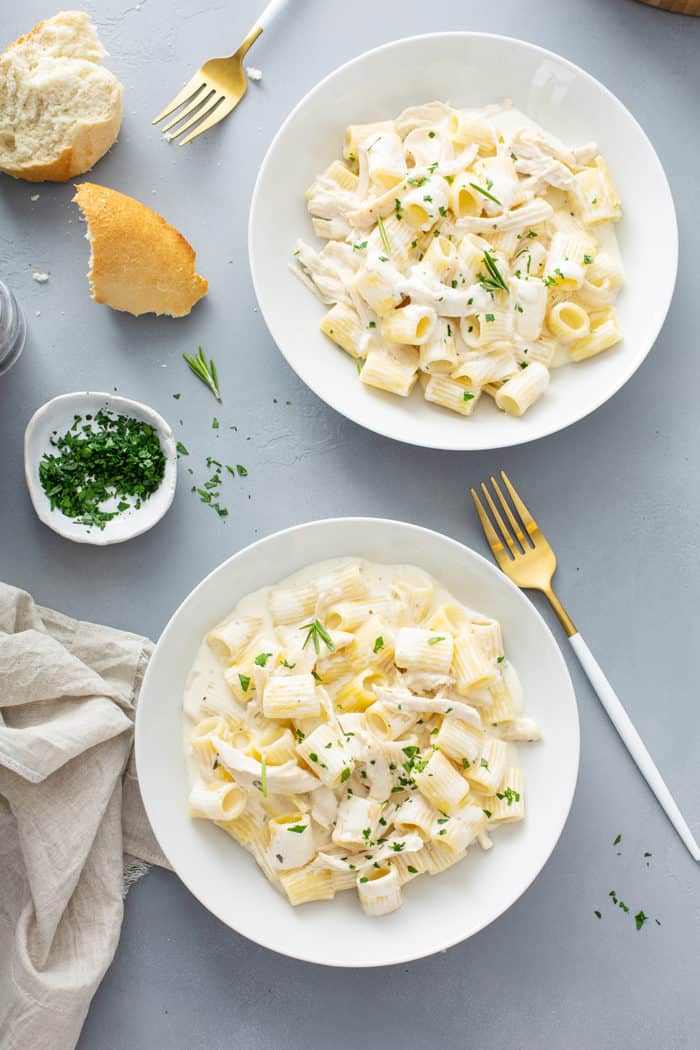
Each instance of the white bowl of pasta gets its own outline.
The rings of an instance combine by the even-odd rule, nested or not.
[[[250,264],[261,312],[278,347],[301,379],[335,410],[379,434],[426,447],[463,450],[511,446],[553,433],[584,417],[611,397],[633,374],[655,342],[671,302],[677,267],[677,226],[669,186],[653,146],[628,110],[599,81],[561,57],[522,40],[460,31],[399,40],[362,55],[330,74],[297,105],[274,138],[260,171],[252,201],[249,229]]]
[[[502,914],[530,885],[553,850],[569,813],[578,770],[579,730],[575,697],[563,658],[549,630],[529,600],[485,559],[452,539],[416,526],[380,519],[351,518],[313,522],[272,535],[231,557],[196,587],[167,624],[147,670],[136,717],[136,761],[146,811],[161,846],[180,878],[206,907],[237,932],[279,953],[324,965],[360,967],[399,963],[435,953],[469,937]]]

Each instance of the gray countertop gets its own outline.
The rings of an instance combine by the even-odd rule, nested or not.
[[[697,213],[700,20],[666,14],[630,0],[510,0],[452,3],[300,0],[257,46],[252,60],[264,73],[232,120],[185,151],[162,143],[149,120],[201,59],[235,47],[264,0],[214,4],[209,0],[102,0],[89,5],[126,92],[120,142],[90,177],[142,199],[178,226],[198,250],[198,269],[210,279],[210,295],[186,320],[133,319],[89,301],[86,278],[88,250],[69,186],[2,181],[0,192],[0,275],[16,291],[31,328],[23,358],[0,382],[0,575],[48,605],[155,637],[191,587],[222,560],[257,537],[310,518],[356,514],[400,518],[436,529],[484,551],[465,487],[502,465],[517,479],[560,556],[559,590],[658,762],[696,835],[700,835],[697,675],[700,491],[697,478],[699,361],[696,345],[700,235]],[[677,204],[681,241],[679,280],[669,317],[651,356],[623,390],[593,415],[561,434],[512,451],[466,455],[414,449],[375,436],[342,419],[303,387],[278,353],[256,309],[247,262],[246,229],[249,196],[266,146],[290,107],[327,72],[360,52],[398,36],[462,27],[519,36],[560,52],[598,77],[634,112],[659,152]],[[86,1019],[80,1050],[322,1048],[351,1048],[366,1037],[387,1047],[504,1045],[520,1049],[697,1047],[699,874],[625,751],[568,650],[583,725],[581,772],[570,820],[549,863],[529,891],[500,919],[465,945],[408,966],[361,972],[329,971],[279,957],[240,938],[206,912],[171,873],[155,870],[129,893],[121,945]],[[28,417],[44,400],[70,389],[115,389],[150,403],[170,420],[198,469],[208,453],[246,466],[250,475],[229,485],[226,522],[197,501],[183,474],[173,508],[155,530],[125,545],[102,549],[71,545],[38,523],[23,479],[22,436]],[[200,343],[216,359],[226,400],[220,410],[180,360]],[[11,40],[52,9],[38,0],[5,0],[1,35]],[[640,908],[659,921],[636,931],[632,915]],[[610,889],[632,907],[629,915],[611,905]],[[31,266],[52,274],[42,287],[31,279]]]

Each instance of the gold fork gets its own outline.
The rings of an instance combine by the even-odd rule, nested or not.
[[[178,142],[183,146],[227,117],[243,98],[247,90],[247,80],[243,65],[243,59],[252,45],[286,5],[289,0],[271,0],[235,53],[227,58],[215,58],[204,63],[191,79],[152,122],[154,126],[180,108],[179,114],[160,130],[165,134],[183,121],[187,121],[168,137],[174,140],[187,132],[190,128],[195,128]]]
[[[638,733],[605,675],[552,588],[552,580],[557,564],[554,551],[504,471],[500,471],[501,478],[510,499],[509,503],[495,477],[491,475],[490,480],[495,499],[483,481],[480,487],[488,508],[488,513],[474,487],[470,491],[489,546],[499,567],[521,589],[537,589],[543,592],[552,606],[593,688],[639,769],[694,859],[700,862],[700,849]]]

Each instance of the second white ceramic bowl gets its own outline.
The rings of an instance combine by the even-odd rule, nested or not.
[[[665,174],[648,137],[624,105],[592,76],[560,56],[518,39],[459,31],[402,39],[364,54],[330,74],[297,105],[273,140],[259,174],[253,197],[249,227],[250,264],[261,312],[279,349],[305,383],[338,412],[373,431],[412,444],[443,449],[472,450],[512,446],[551,434],[581,419],[610,398],[635,372],[653,345],[670,305],[677,269],[677,230],[674,206]],[[510,97],[514,105],[566,143],[581,144],[594,140],[607,161],[622,197],[624,216],[617,229],[627,281],[617,303],[624,343],[586,362],[555,371],[545,397],[522,418],[509,417],[483,399],[473,416],[466,418],[426,402],[418,389],[407,400],[362,385],[355,372],[355,363],[318,330],[325,308],[287,269],[298,237],[315,243],[304,195],[314,176],[341,154],[346,125],[395,117],[404,107],[438,99],[456,106],[480,106]]]
[[[573,688],[559,648],[534,606],[507,578],[481,556],[443,535],[409,524],[379,519],[348,518],[313,522],[283,531],[253,544],[216,568],[185,600],[165,628],[147,670],[137,710],[135,746],[139,780],[148,817],[159,842],[177,874],[200,901],[221,920],[251,940],[283,954],[324,965],[363,967],[403,962],[440,951],[476,933],[510,907],[537,876],[557,842],[569,812],[577,775],[579,755],[579,724]],[[332,902],[318,902],[295,909],[269,884],[250,855],[212,823],[188,817],[189,772],[185,760],[182,705],[185,681],[203,637],[230,612],[243,596],[315,562],[353,555],[377,562],[415,564],[449,587],[458,600],[501,621],[507,651],[522,681],[526,711],[539,722],[544,736],[539,743],[519,745],[518,760],[525,775],[527,816],[524,822],[497,829],[492,850],[485,854],[474,847],[464,861],[438,876],[417,879],[407,887],[402,909],[378,920],[366,917],[352,894],[339,894]]]

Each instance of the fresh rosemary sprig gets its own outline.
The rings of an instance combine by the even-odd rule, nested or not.
[[[219,402],[223,401],[222,400],[218,384],[218,378],[215,364],[212,358],[208,364],[202,346],[199,346],[197,356],[193,356],[183,353],[183,357],[191,371],[209,388]]]
[[[387,235],[383,220],[380,215],[377,220],[377,223],[382,243],[387,254],[390,255],[391,251],[390,243]]]
[[[498,205],[502,207],[502,202],[494,196],[486,189],[473,182],[469,182],[470,187],[476,190],[489,199]]]
[[[302,630],[307,630],[308,632],[302,647],[305,648],[309,641],[312,640],[316,654],[320,653],[320,639],[324,642],[329,651],[335,651],[335,646],[329,634],[322,624],[316,619],[298,629]]]
[[[485,251],[483,255],[483,261],[487,270],[487,275],[482,274],[478,274],[478,278],[483,287],[489,291],[504,291],[508,293],[509,289],[507,284],[499,270],[494,257],[490,252]]]

